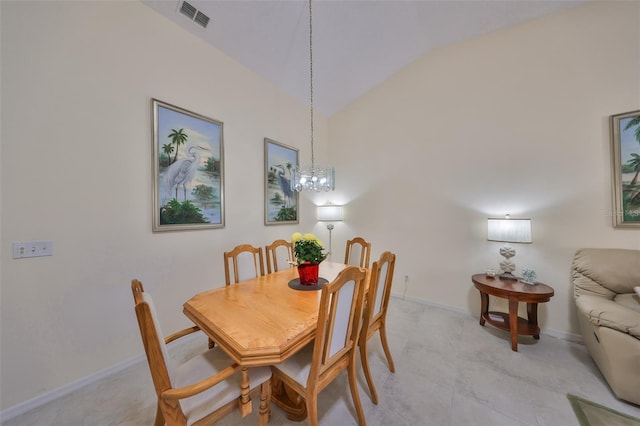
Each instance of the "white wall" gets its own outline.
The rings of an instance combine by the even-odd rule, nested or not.
[[[578,331],[570,280],[570,262],[577,247],[616,247],[640,249],[640,229],[613,229],[610,213],[612,208],[608,116],[640,108],[640,2],[597,2],[429,53],[330,119],[331,158],[335,161],[340,182],[336,199],[348,203],[349,220],[335,228],[337,244],[358,233],[372,241],[374,258],[387,249],[398,253],[394,292],[479,313],[480,299],[469,278],[472,274],[499,267],[501,243],[486,241],[486,218],[510,213],[515,217],[532,217],[533,245],[517,245],[516,265],[518,274],[524,266],[536,269],[539,280],[553,286],[556,294],[548,304],[540,305],[539,317],[542,327],[572,338]],[[404,286],[404,275],[410,276],[408,286]]]
[[[262,245],[317,226],[311,202],[302,196],[301,226],[263,226],[263,137],[301,148],[300,160],[310,157],[308,109],[218,51],[200,41],[139,2],[2,2],[2,160],[1,383],[2,410],[143,353],[133,307],[129,281],[137,276],[155,298],[166,334],[189,324],[180,307],[192,294],[224,283],[222,252],[242,242]],[[226,225],[224,229],[152,234],[151,229],[151,96],[224,122]],[[11,242],[49,238],[55,244],[53,257],[11,260]],[[327,121],[318,116],[316,130],[320,159],[326,146]]]

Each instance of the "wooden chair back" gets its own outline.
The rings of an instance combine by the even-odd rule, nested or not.
[[[355,357],[363,310],[365,291],[365,281],[366,271],[361,268],[350,266],[341,271],[334,281],[324,285],[322,289],[314,347],[307,387],[312,388],[319,383],[321,389],[336,376],[338,372],[346,369],[351,361],[355,364]]]
[[[281,269],[294,266],[290,262],[294,262],[293,248],[293,244],[291,241],[287,241],[283,239],[277,239],[272,244],[265,246],[265,250],[267,267],[267,273],[277,272]]]
[[[390,372],[395,372],[395,368],[388,344],[386,333],[386,318],[389,303],[396,258],[396,255],[388,251],[383,252],[378,260],[374,262],[370,270],[370,279],[365,302],[365,310],[363,323],[359,341],[361,361],[370,391],[372,401],[376,404],[378,403],[378,398],[374,383],[370,372],[366,344],[376,331],[379,331],[382,344],[389,366]]]
[[[163,335],[158,322],[154,303],[150,295],[144,292],[143,284],[134,278],[131,285],[135,304],[135,310],[143,344],[147,358],[155,390],[159,401],[163,392],[173,388],[169,364],[170,360]],[[169,400],[164,403],[170,405],[169,409],[175,413],[175,417],[182,421],[186,424],[186,418],[177,400]]]
[[[372,265],[369,286],[366,299],[367,312],[365,318],[365,324],[370,328],[378,329],[381,321],[385,318],[387,313],[395,265],[396,255],[386,250],[376,262]]]
[[[353,265],[365,268],[369,268],[371,248],[371,244],[360,237],[356,237],[351,240],[348,240],[346,244],[345,259],[344,263],[346,264]]]
[[[249,244],[237,245],[233,250],[224,253],[225,283],[228,285],[256,277],[264,276],[264,265],[263,252],[261,247],[255,247]],[[233,278],[233,282],[230,272],[230,263],[232,264]]]
[[[289,394],[289,390],[284,389],[283,383],[292,391],[303,397],[308,417],[309,426],[318,426],[318,394],[342,372],[347,369],[349,385],[358,418],[358,424],[364,426],[366,422],[359,395],[357,380],[356,355],[364,303],[367,271],[360,267],[348,266],[330,283],[325,284],[321,289],[317,326],[313,346],[307,346],[282,363],[272,366],[273,375],[272,379],[279,395]]]

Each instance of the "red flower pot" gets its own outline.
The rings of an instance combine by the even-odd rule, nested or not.
[[[319,264],[315,263],[304,263],[297,266],[301,285],[318,285],[319,269]]]

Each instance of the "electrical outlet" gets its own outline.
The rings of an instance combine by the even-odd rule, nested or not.
[[[406,293],[408,289],[409,277],[409,275],[407,274],[405,275],[404,276],[404,290],[402,296],[403,301],[405,298]]]
[[[53,256],[53,246],[52,241],[46,240],[41,241],[19,242],[13,242],[13,259],[36,257],[47,256]]]

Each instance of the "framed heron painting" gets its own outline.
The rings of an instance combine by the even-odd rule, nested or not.
[[[215,120],[152,98],[153,137],[153,231],[175,231],[224,227],[224,172],[223,149],[223,123]]]
[[[613,223],[614,227],[640,228],[640,110],[610,116],[613,176]]]
[[[297,224],[299,221],[298,200],[298,192],[292,190],[290,185],[292,168],[298,166],[298,150],[265,137],[264,142],[265,172],[264,184],[265,196],[265,225],[292,224]]]

